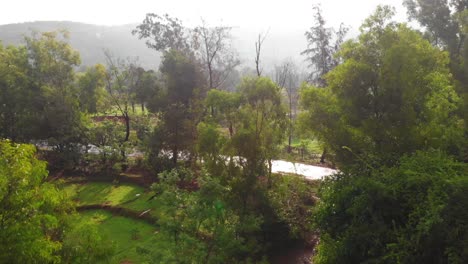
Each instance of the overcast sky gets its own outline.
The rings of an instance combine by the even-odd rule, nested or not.
[[[405,10],[402,5],[402,0],[280,0],[165,0],[30,0],[6,0],[0,9],[0,24],[4,24],[45,20],[54,20],[82,22],[93,24],[108,25],[117,25],[142,22],[146,13],[151,12],[161,14],[166,13],[181,19],[187,27],[198,24],[202,17],[210,24],[221,24],[235,27],[250,28],[257,31],[270,29],[276,31],[303,31],[309,27],[312,21],[311,8],[314,3],[321,3],[325,17],[331,26],[337,26],[341,21],[355,29],[358,28],[361,23],[375,8],[379,4],[388,4],[397,8],[397,15],[396,19],[400,21],[406,18]]]

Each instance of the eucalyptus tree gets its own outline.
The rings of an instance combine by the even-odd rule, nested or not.
[[[391,8],[379,6],[375,14],[367,19],[361,27],[361,34],[358,39],[346,42],[338,55],[343,62],[326,75],[327,87],[318,88],[305,85],[302,94],[302,103],[305,110],[301,121],[318,135],[336,155],[336,160],[343,165],[357,162],[363,157],[378,157],[383,164],[392,164],[402,154],[429,148],[439,148],[459,154],[459,149],[462,145],[463,133],[463,122],[455,115],[460,99],[455,91],[447,64],[449,58],[447,54],[434,47],[417,32],[402,24],[396,24],[390,20],[394,12]]]
[[[224,83],[231,73],[240,63],[231,45],[231,32],[232,28],[227,26],[217,26],[211,27],[202,19],[201,25],[192,29],[185,27],[179,19],[171,17],[167,14],[160,16],[156,14],[147,14],[145,20],[132,32],[141,39],[146,39],[147,46],[157,51],[166,52],[172,49],[177,51],[200,62],[203,66],[203,70],[207,81],[206,85],[208,89],[216,89],[224,87]]]
[[[341,24],[337,32],[334,29],[326,27],[326,21],[322,14],[322,11],[319,5],[313,6],[315,25],[310,28],[305,34],[309,46],[300,54],[307,56],[307,61],[309,62],[309,66],[312,70],[309,76],[309,81],[314,84],[320,87],[326,86],[326,81],[323,76],[339,64],[339,60],[334,55],[339,49],[344,40],[344,38],[348,30],[348,28]]]
[[[297,66],[295,64],[291,59],[286,59],[279,65],[275,67],[275,82],[286,92],[288,108],[288,116],[289,120],[288,131],[288,153],[292,152],[291,151],[291,147],[294,127],[294,121],[296,113],[297,106],[299,93],[300,79]]]

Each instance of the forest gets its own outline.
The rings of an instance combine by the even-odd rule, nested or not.
[[[394,7],[381,5],[363,21],[357,36],[351,37],[347,25],[330,28],[319,4],[310,9],[314,22],[304,36],[308,44],[302,55],[309,67],[302,69],[294,61],[286,59],[276,65],[265,65],[262,60],[262,47],[268,40],[268,34],[260,34],[252,46],[256,55],[248,68],[240,68],[240,61],[232,44],[231,27],[209,25],[203,21],[196,27],[186,27],[181,20],[168,14],[149,13],[131,33],[146,43],[148,49],[162,55],[159,68],[143,68],[137,58],[120,58],[107,49],[102,63],[82,67],[80,55],[69,43],[69,31],[32,32],[24,37],[23,44],[0,46],[0,263],[375,263],[468,263],[468,1],[403,0],[410,23],[396,23]],[[273,166],[278,160],[333,169],[334,173],[319,179],[310,179],[295,173],[277,172]]]

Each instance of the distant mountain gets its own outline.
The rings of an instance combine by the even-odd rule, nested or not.
[[[104,50],[110,50],[114,56],[122,58],[133,58],[138,57],[139,64],[146,68],[155,68],[159,65],[160,59],[159,53],[146,47],[144,41],[139,39],[130,32],[135,28],[137,24],[133,24],[117,26],[101,26],[74,22],[42,21],[40,22],[32,22],[16,24],[0,25],[0,39],[4,45],[14,44],[12,45],[24,44],[24,35],[30,35],[34,31],[44,32],[65,29],[70,32],[70,43],[72,47],[79,51],[82,59],[82,65],[92,65],[98,63],[105,63]]]
[[[25,35],[30,35],[34,31],[44,32],[65,29],[70,32],[70,44],[81,53],[82,65],[92,65],[98,63],[105,63],[104,50],[109,49],[116,57],[125,58],[129,57],[132,58],[138,57],[140,65],[148,69],[156,69],[160,62],[160,53],[148,48],[144,42],[131,34],[131,31],[136,28],[137,24],[132,24],[116,26],[104,26],[65,21],[40,21],[15,24],[0,25],[0,39],[4,45],[12,44],[16,45],[25,43],[23,39]],[[300,52],[306,48],[306,42],[303,32],[269,32],[262,47],[261,58],[261,64],[265,73],[270,71],[285,58],[291,58],[299,64],[303,63],[303,57],[300,56]],[[254,68],[255,46],[259,32],[255,32],[249,29],[239,28],[233,28],[232,32],[233,38],[233,45],[237,52],[242,62],[242,67],[247,67]]]

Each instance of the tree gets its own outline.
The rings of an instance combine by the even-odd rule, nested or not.
[[[31,145],[22,145],[3,140],[0,145],[0,245],[2,249],[0,253],[0,262],[7,263],[51,263],[60,261],[59,251],[61,247],[60,240],[65,226],[63,217],[71,211],[71,205],[65,194],[57,189],[54,184],[45,180],[47,176],[46,163],[35,158],[35,147]]]
[[[106,55],[108,66],[108,71],[106,75],[106,88],[112,102],[113,108],[114,106],[124,119],[125,123],[125,137],[122,142],[126,142],[129,140],[130,132],[130,107],[133,100],[135,83],[138,77],[138,73],[132,69],[136,67],[130,62],[125,62],[120,59],[114,59],[110,53],[106,51]]]
[[[193,44],[192,44],[197,51],[197,55],[205,66],[208,77],[208,84],[210,89],[215,88],[215,89],[221,87],[232,71],[240,63],[233,52],[229,41],[231,38],[230,32],[232,28],[223,26],[211,27],[207,26],[204,20],[202,20],[202,25],[195,28],[193,32]]]
[[[143,113],[145,110],[145,105],[148,104],[152,97],[156,96],[160,89],[156,73],[152,70],[145,71],[144,69],[138,67],[138,71],[140,74],[138,80],[135,84],[135,99],[140,103]]]
[[[319,5],[314,5],[313,10],[315,11],[314,18],[316,23],[305,35],[308,42],[308,48],[301,53],[301,55],[306,55],[309,62],[309,67],[313,69],[309,76],[309,82],[310,82],[318,87],[324,87],[327,85],[325,75],[340,63],[339,58],[335,54],[340,48],[343,42],[348,29],[344,24],[341,24],[339,30],[335,32],[332,28],[327,28],[326,23]],[[327,148],[324,147],[320,160],[321,164],[325,162],[325,158],[327,154]],[[333,38],[335,42],[333,43]]]
[[[468,257],[467,247],[468,243],[468,216],[466,211],[468,190],[467,165],[456,161],[439,151],[418,152],[412,155],[403,156],[396,167],[360,168],[356,170],[341,172],[325,180],[319,192],[321,199],[313,211],[314,222],[320,233],[320,241],[314,263],[460,263],[464,263]]]
[[[204,94],[202,82],[202,77],[199,65],[190,57],[188,57],[176,50],[171,50],[164,53],[164,58],[160,68],[164,78],[163,90],[153,100],[148,106],[150,110],[156,113],[160,113],[161,122],[156,128],[153,137],[152,149],[150,155],[153,159],[161,156],[163,150],[170,150],[172,155],[172,162],[174,166],[178,163],[179,152],[184,151],[193,154],[195,145],[194,141],[196,138],[196,127],[201,118],[201,101]]]
[[[99,110],[97,109],[102,109],[101,105],[107,96],[105,88],[106,74],[106,69],[102,64],[98,64],[87,68],[85,73],[78,77],[78,89],[80,105],[82,111],[96,114]]]
[[[208,84],[209,89],[222,87],[225,81],[234,68],[240,63],[232,49],[230,43],[231,34],[230,36],[231,27],[220,26],[214,27],[208,27],[203,19],[201,25],[196,27],[192,30],[184,27],[181,21],[168,15],[161,16],[154,14],[147,14],[146,19],[132,33],[137,34],[140,39],[147,39],[147,46],[158,51],[167,52],[172,49],[177,51],[188,57],[194,57],[202,63]]]
[[[260,61],[261,49],[262,45],[266,38],[268,34],[268,32],[264,35],[260,34],[258,35],[258,39],[255,43],[255,47],[256,53],[255,59],[256,71],[257,77],[260,77],[262,72],[262,70],[260,66]]]
[[[29,75],[31,79],[29,90],[39,90],[40,97],[35,98],[32,106],[39,114],[35,117],[38,121],[38,126],[34,132],[30,139],[38,139],[47,140],[49,144],[62,154],[60,156],[68,161],[77,162],[78,147],[76,143],[81,143],[85,141],[85,131],[82,118],[79,109],[79,104],[75,84],[75,75],[74,68],[80,64],[80,56],[78,52],[73,49],[67,41],[68,37],[68,32],[47,32],[25,38],[29,65]]]
[[[205,135],[209,135],[220,142],[209,142],[217,147],[200,147],[206,151],[203,155],[208,154],[216,158],[209,163],[215,162],[218,166],[212,166],[219,170],[220,166],[225,169],[223,173],[227,179],[236,179],[235,193],[237,199],[236,203],[240,205],[243,211],[247,210],[247,200],[257,195],[256,190],[259,177],[266,176],[268,183],[271,183],[271,161],[278,152],[278,147],[282,141],[286,127],[286,114],[281,101],[281,89],[267,77],[246,77],[238,88],[238,94],[234,93],[210,91],[207,97],[207,103],[217,110],[213,120],[207,120],[206,122],[216,122],[222,127],[227,127],[227,135],[216,130],[210,125],[200,127],[204,133],[200,133],[200,139],[207,139]],[[219,157],[220,154],[228,157],[229,162]]]
[[[247,253],[252,254],[255,249],[252,244],[246,245],[243,237],[238,235],[242,230],[242,222],[226,201],[228,187],[221,184],[214,178],[206,174],[198,175],[199,190],[193,192],[179,188],[180,184],[190,182],[194,176],[188,169],[178,168],[158,174],[160,181],[152,186],[152,190],[157,194],[156,198],[160,204],[161,216],[158,220],[160,231],[158,235],[157,246],[150,249],[150,261],[154,263],[166,263],[171,262],[186,263],[190,262],[203,263],[236,263],[242,261]]]
[[[295,114],[297,106],[298,97],[299,81],[299,75],[297,71],[297,67],[292,60],[289,59],[284,61],[281,65],[275,67],[275,80],[278,85],[285,90],[287,96],[288,104],[288,116],[289,120],[288,137],[288,153],[291,153],[291,148],[293,132]]]
[[[379,7],[374,15],[367,19],[361,28],[361,34],[357,40],[348,41],[338,55],[344,61],[325,77],[329,86],[322,90],[305,85],[301,96],[304,108],[309,110],[302,115],[304,124],[314,131],[336,155],[336,160],[343,165],[359,162],[361,155],[378,157],[383,164],[392,164],[400,155],[420,149],[435,148],[450,150],[455,154],[459,154],[460,143],[463,137],[463,122],[454,115],[459,99],[452,86],[450,73],[447,67],[448,59],[447,54],[434,47],[419,34],[403,25],[388,22],[393,12],[389,7]]]
[[[435,45],[449,52],[450,56],[450,68],[455,80],[455,87],[458,93],[464,100],[460,107],[460,112],[457,114],[466,121],[468,118],[468,25],[468,2],[462,0],[440,1],[416,0],[405,0],[403,4],[407,7],[409,18],[418,21],[425,31],[425,37]],[[468,122],[465,122],[465,137],[468,138]],[[464,160],[468,160],[468,149],[465,148]],[[464,146],[468,145],[465,141]]]
[[[148,47],[156,50],[157,51],[163,51],[176,50],[181,53],[188,55],[192,53],[190,47],[189,39],[185,28],[179,19],[170,17],[168,14],[161,16],[153,13],[149,13],[141,24],[136,29],[132,31],[132,34],[137,35],[139,39],[146,39],[146,43]]]
[[[33,104],[34,98],[40,96],[38,89],[28,89],[30,83],[27,51],[25,47],[16,47],[12,46],[4,47],[0,44],[0,86],[2,91],[0,95],[0,137],[15,140],[24,141],[30,138],[38,123],[37,117],[38,113],[34,107],[37,104]]]
[[[461,86],[464,87],[464,93],[467,93],[467,86],[468,80],[467,78],[468,68],[466,63],[468,51],[467,39],[468,17],[468,2],[459,0],[443,1],[413,0],[405,0],[404,3],[408,10],[408,15],[410,19],[417,20],[425,29],[426,36],[432,43],[449,51],[451,60],[451,69],[455,78],[459,81]]]
[[[339,49],[348,30],[348,28],[341,24],[339,29],[336,33],[333,29],[326,27],[326,22],[322,14],[320,6],[316,5],[313,7],[314,13],[315,25],[308,30],[305,34],[308,44],[308,48],[301,53],[302,55],[306,55],[309,62],[309,67],[313,69],[309,77],[310,82],[320,87],[326,86],[326,81],[323,76],[339,64],[339,60],[334,55]],[[335,39],[334,43],[331,42]]]
[[[255,177],[264,173],[268,174],[268,179],[271,180],[271,161],[277,152],[277,148],[283,139],[286,122],[286,115],[281,100],[280,88],[268,78],[245,78],[238,88],[243,97],[245,103],[241,112],[242,119],[241,120],[242,124],[239,129],[237,135],[233,140],[238,152],[241,157],[245,157],[247,161],[244,168],[246,174],[250,177]],[[265,163],[267,163],[267,171],[261,170]],[[249,148],[247,144],[251,144]]]

